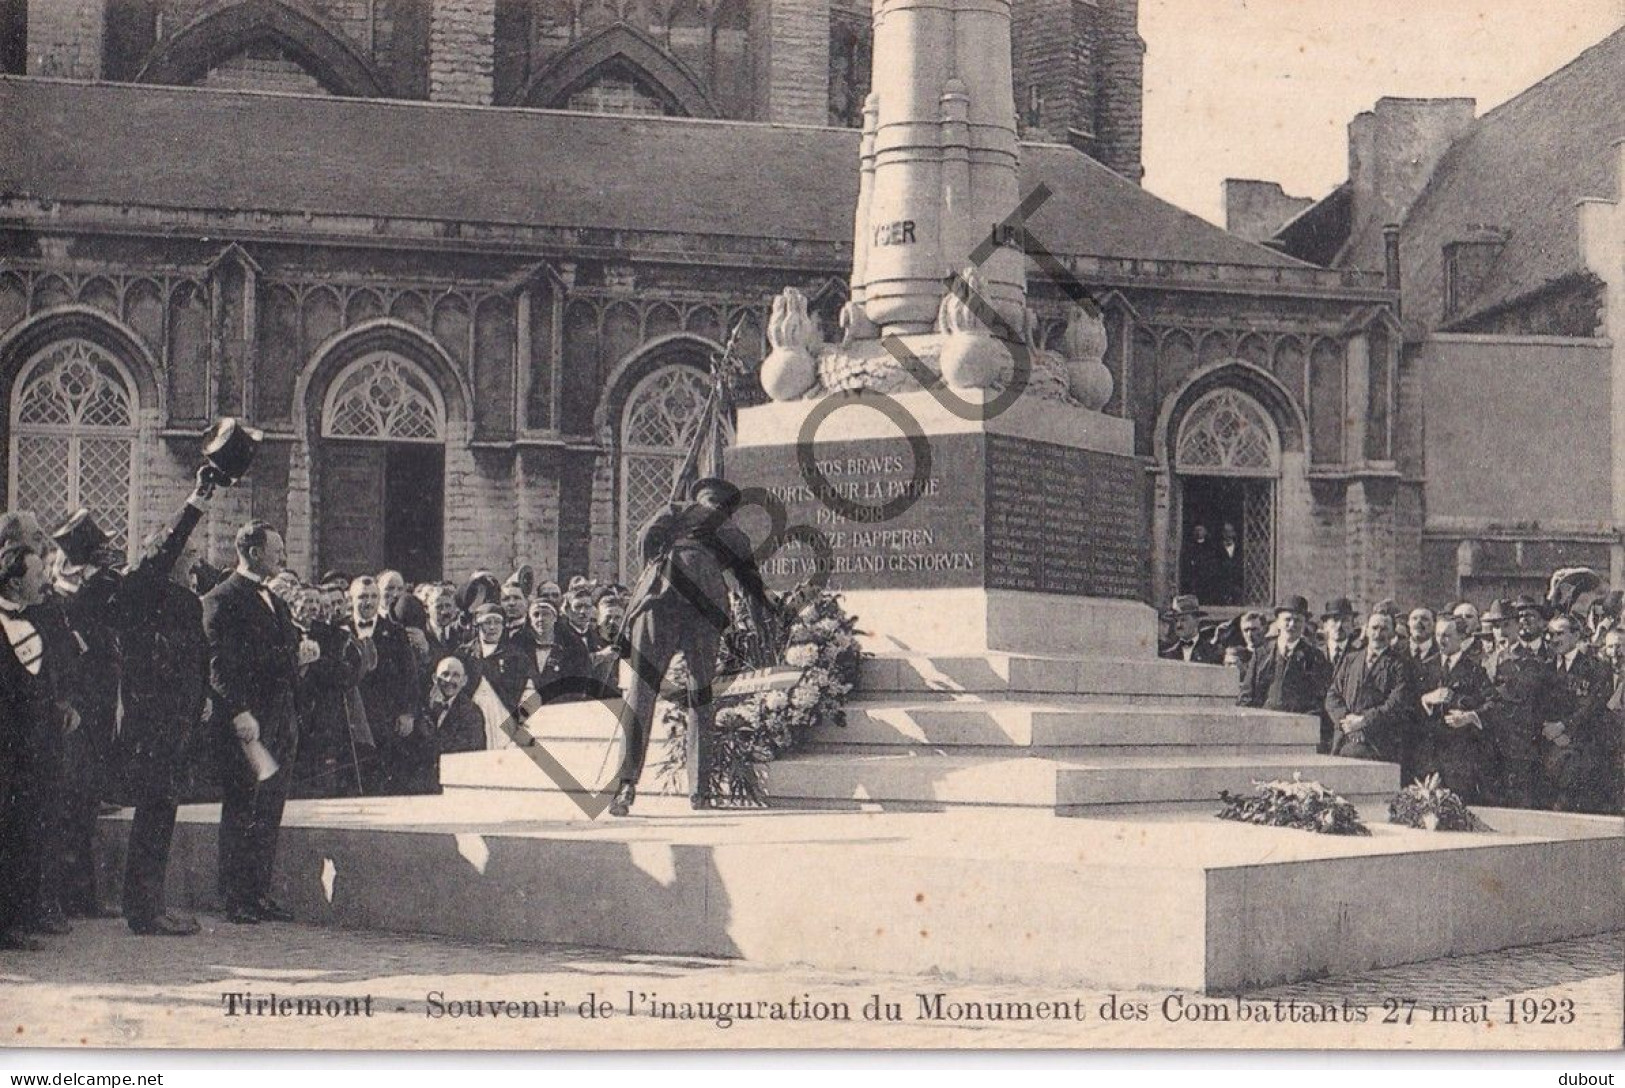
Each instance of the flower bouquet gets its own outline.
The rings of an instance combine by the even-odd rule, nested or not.
[[[1301,776],[1295,772],[1292,781],[1255,782],[1255,790],[1251,796],[1237,796],[1221,790],[1220,799],[1224,806],[1218,814],[1218,818],[1267,826],[1294,828],[1323,834],[1350,835],[1371,835],[1352,804],[1317,781],[1302,781]]]
[[[738,684],[718,683],[711,766],[707,768],[704,795],[727,804],[765,805],[765,764],[801,746],[816,725],[845,726],[845,702],[856,685],[862,652],[857,643],[857,619],[846,614],[836,593],[816,591],[804,585],[786,597],[782,618],[774,618],[761,633],[744,624],[734,624],[719,650],[719,675],[744,678]],[[684,707],[668,701],[661,717],[667,728],[667,752],[658,769],[663,781],[680,783],[684,774],[689,717]]]
[[[1493,829],[1469,809],[1459,795],[1442,785],[1438,773],[1433,773],[1403,788],[1389,803],[1389,823],[1431,831],[1489,831]]]

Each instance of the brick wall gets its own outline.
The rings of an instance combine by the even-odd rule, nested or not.
[[[106,0],[28,0],[28,74],[83,79],[96,79],[101,77],[106,8]]]
[[[1095,156],[1107,166],[1133,182],[1142,180],[1143,96],[1145,44],[1138,31],[1138,0],[1099,0],[1098,34],[1095,67],[1098,90],[1095,136]]]
[[[1024,139],[1066,143],[1070,129],[1093,136],[1093,28],[1095,3],[1076,0],[1025,0],[1012,8],[1012,67],[1018,127]],[[1080,92],[1087,92],[1086,101],[1079,101]],[[1079,29],[1086,31],[1080,40]]]
[[[493,101],[495,0],[434,0],[430,30],[429,94],[430,100],[488,105]]]

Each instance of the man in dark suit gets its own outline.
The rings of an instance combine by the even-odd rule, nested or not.
[[[1588,651],[1578,622],[1571,615],[1558,614],[1548,622],[1546,637],[1558,683],[1567,695],[1564,716],[1543,725],[1541,802],[1556,811],[1585,811],[1594,796],[1596,783],[1605,774],[1605,734],[1613,724],[1606,708],[1613,691],[1613,669]]]
[[[404,629],[381,611],[382,593],[375,579],[368,575],[354,579],[349,588],[351,611],[348,629],[362,653],[363,660],[372,664],[359,679],[361,698],[378,759],[378,780],[369,785],[368,792],[377,796],[403,792],[402,782],[411,775],[409,765],[413,762],[415,746],[411,735],[421,694],[415,653]]]
[[[138,935],[184,936],[199,931],[195,919],[172,916],[166,909],[164,885],[179,797],[179,783],[187,740],[202,724],[208,700],[209,650],[204,631],[201,601],[190,588],[190,571],[198,555],[189,538],[205,511],[213,487],[202,473],[198,484],[170,528],[153,533],[146,542],[145,556],[122,578],[115,601],[123,665],[121,695],[123,710],[116,746],[125,796],[136,805],[128,840],[122,905],[127,926]]]
[[[300,640],[313,642],[317,650],[303,654],[309,661],[301,667],[297,707],[301,735],[292,788],[297,797],[359,796],[365,792],[365,781],[375,774],[376,754],[357,687],[362,673],[362,653],[344,629],[327,622],[327,608],[320,589],[307,585],[295,593],[291,611]]]
[[[1393,617],[1383,612],[1373,612],[1366,624],[1366,649],[1346,654],[1334,675],[1324,703],[1337,733],[1332,754],[1369,760],[1399,762],[1414,722],[1413,689],[1407,658],[1394,648],[1395,630]]]
[[[626,621],[627,643],[633,678],[620,718],[624,744],[618,791],[609,811],[621,817],[629,812],[646,759],[658,690],[676,653],[682,653],[687,669],[690,713],[688,771],[691,805],[705,807],[705,779],[708,769],[708,734],[714,710],[711,689],[721,635],[732,621],[732,603],[727,583],[731,578],[744,593],[757,630],[763,630],[762,611],[771,606],[747,535],[730,520],[741,499],[739,490],[723,479],[706,477],[691,486],[689,503],[671,505],[642,530],[639,549],[646,566],[631,599]]]
[[[1614,627],[1604,633],[1602,644],[1602,657],[1613,669],[1613,688],[1607,707],[1608,715],[1599,746],[1600,775],[1595,785],[1594,803],[1595,811],[1616,815],[1625,811],[1625,629]]]
[[[1469,633],[1476,634],[1477,621],[1451,614],[1436,620],[1434,638],[1439,653],[1425,656],[1413,667],[1421,714],[1416,741],[1416,775],[1439,774],[1442,784],[1470,803],[1477,803],[1487,792],[1493,766],[1493,745],[1480,712],[1491,702],[1495,691],[1480,661],[1468,644]]]
[[[1229,522],[1221,525],[1219,541],[1213,553],[1213,586],[1210,604],[1230,606],[1244,604],[1244,569],[1239,536],[1234,525]]]
[[[437,664],[420,717],[420,728],[433,745],[436,772],[434,782],[438,788],[438,755],[484,750],[485,730],[481,713],[471,700],[466,667],[458,657],[448,656]]]
[[[203,599],[204,625],[210,649],[210,682],[215,732],[221,748],[222,805],[219,838],[219,882],[227,920],[241,924],[292,918],[270,895],[279,830],[298,739],[295,705],[302,644],[285,603],[271,593],[265,582],[284,567],[284,545],[281,535],[265,522],[246,523],[236,534],[237,569]],[[271,765],[254,762],[256,741],[275,762],[275,770],[262,778]]]
[[[56,609],[45,607],[47,575],[43,555],[44,535],[31,520],[9,515],[0,531],[0,951],[36,951],[43,945],[25,931],[35,924],[41,896],[42,857],[52,809],[61,800],[51,793],[60,763],[62,736],[78,727],[78,715],[65,698],[70,656],[78,651],[66,643],[67,628]]]
[[[518,634],[509,637],[534,658],[539,678],[537,693],[543,704],[577,701],[595,696],[589,689],[589,680],[592,674],[591,663],[585,642],[561,617],[553,606],[541,598],[534,598],[529,602],[527,627]]]
[[[1357,618],[1351,600],[1345,596],[1329,600],[1320,616],[1319,646],[1333,676],[1347,653],[1365,649],[1364,639],[1359,631]],[[1317,750],[1323,754],[1330,754],[1337,733],[1323,705],[1320,712],[1321,724],[1321,740]]]
[[[61,904],[69,916],[98,917],[111,913],[102,907],[98,890],[96,822],[110,785],[121,670],[121,653],[115,602],[122,578],[114,565],[122,561],[88,509],[79,509],[52,536],[60,551],[59,571],[53,588],[68,624],[84,647],[71,696],[83,724],[65,743],[65,794],[60,802]]]
[[[1306,636],[1309,608],[1307,599],[1294,595],[1276,606],[1275,612],[1280,635],[1256,652],[1242,677],[1239,705],[1299,714],[1320,714],[1332,670],[1325,658]]]
[[[1217,643],[1202,634],[1200,620],[1207,615],[1196,595],[1182,594],[1175,597],[1170,608],[1162,616],[1171,628],[1171,638],[1159,648],[1159,658],[1203,665],[1223,665],[1223,650]]]
[[[1181,556],[1181,577],[1180,592],[1204,599],[1212,597],[1216,587],[1216,543],[1211,539],[1206,525],[1198,524],[1193,527],[1191,537],[1185,544]]]

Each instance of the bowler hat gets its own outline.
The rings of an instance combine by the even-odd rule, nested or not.
[[[62,551],[68,562],[74,565],[82,565],[92,561],[98,551],[112,539],[97,526],[93,516],[87,508],[79,508],[53,535],[53,540]]]
[[[1307,599],[1301,596],[1290,596],[1276,603],[1274,611],[1277,615],[1287,612],[1296,613],[1307,617],[1310,611]]]
[[[1346,597],[1338,597],[1328,601],[1321,616],[1322,619],[1338,617],[1352,618],[1356,613],[1351,600]]]
[[[209,466],[226,486],[233,485],[248,471],[264,438],[263,432],[234,417],[220,418],[205,436],[202,453]]]
[[[706,491],[718,492],[724,505],[731,506],[737,503],[741,497],[741,492],[735,485],[720,477],[705,477],[695,481],[689,488],[689,500],[696,500]]]
[[[1504,622],[1514,617],[1511,606],[1505,599],[1495,598],[1491,603],[1488,609],[1483,612],[1480,617],[1481,622],[1487,622],[1492,624]]]
[[[1198,596],[1187,594],[1174,597],[1170,607],[1164,614],[1165,619],[1175,619],[1185,616],[1204,617],[1208,614],[1201,608]]]

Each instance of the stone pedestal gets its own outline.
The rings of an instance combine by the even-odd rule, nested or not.
[[[942,393],[963,406],[957,413],[927,390],[887,396],[863,393],[753,407],[740,411],[737,443],[728,452],[728,475],[740,487],[763,487],[787,512],[786,526],[807,526],[824,535],[827,552],[802,540],[784,545],[760,564],[771,587],[787,591],[822,566],[879,651],[968,654],[993,652],[1150,659],[1156,646],[1155,615],[1143,602],[1148,570],[1145,494],[1128,421],[1022,396],[1004,411],[975,409],[961,398],[981,392]],[[759,509],[741,518],[759,542],[772,530]]]

